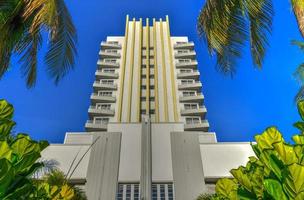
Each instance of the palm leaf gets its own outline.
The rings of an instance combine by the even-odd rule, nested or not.
[[[70,69],[73,69],[75,59],[75,55],[77,54],[75,43],[76,43],[77,39],[76,31],[66,6],[62,0],[54,0],[56,6],[55,7],[57,15],[53,21],[49,21],[50,29],[50,40],[49,49],[45,57],[46,63],[48,67],[47,70],[51,77],[54,78],[55,83],[56,83],[65,76]]]
[[[299,101],[304,99],[304,86],[301,86],[299,90],[294,98],[294,102],[297,103]]]
[[[24,77],[26,77],[26,82],[28,87],[32,87],[34,86],[36,82],[37,72],[37,66],[38,62],[37,59],[37,55],[42,43],[42,38],[40,32],[36,32],[35,34],[28,34],[28,36],[23,40],[22,40],[24,44],[22,45],[25,47],[20,47],[21,49],[26,48],[23,52],[23,54],[20,59],[20,62],[22,62],[22,72]]]
[[[263,60],[265,56],[266,48],[268,45],[268,36],[271,32],[272,26],[272,19],[274,14],[272,2],[271,0],[246,0],[246,6],[250,23],[250,38],[251,54],[253,59],[254,65],[255,65],[259,68],[263,67],[262,66]]]
[[[199,15],[198,22],[198,35],[207,42],[209,52],[212,56],[214,52],[217,56],[217,66],[219,70],[225,74],[229,74],[233,75],[236,71],[237,59],[241,57],[243,48],[246,43],[250,40],[251,52],[255,66],[261,67],[265,54],[265,50],[267,45],[268,35],[271,31],[273,14],[272,0],[207,0]]]
[[[302,37],[304,37],[304,1],[302,0],[291,0],[293,11],[297,19],[297,21],[300,33],[301,33]]]

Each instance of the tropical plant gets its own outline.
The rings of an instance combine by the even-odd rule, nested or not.
[[[31,181],[31,177],[35,171],[39,168],[43,166],[43,164],[35,161],[41,156],[40,152],[48,146],[48,142],[44,141],[37,142],[31,139],[28,135],[24,134],[17,134],[17,136],[12,136],[11,133],[13,126],[14,128],[15,123],[12,119],[13,115],[13,107],[7,102],[3,100],[0,100],[0,199],[27,199],[26,197],[35,189]]]
[[[197,24],[199,36],[206,40],[210,54],[216,53],[217,59],[217,69],[225,74],[233,75],[236,71],[236,60],[242,56],[242,50],[248,41],[250,45],[250,49],[254,65],[259,68],[261,68],[264,60],[266,49],[268,45],[268,37],[272,30],[272,24],[274,12],[272,0],[206,0],[206,1],[199,15]],[[304,38],[304,4],[303,0],[291,0],[291,5],[296,16],[301,34]]]
[[[222,199],[216,194],[202,194],[195,200],[216,200],[214,199],[222,200],[223,198]]]
[[[44,141],[37,142],[33,140],[27,135],[22,133],[15,136],[12,135],[12,130],[16,123],[12,120],[14,111],[13,106],[4,100],[0,100],[0,200],[6,200],[21,199],[28,200],[55,200],[59,199],[70,200],[82,200],[86,199],[83,191],[69,183],[66,176],[56,168],[57,162],[53,160],[40,160],[41,152],[48,146],[48,142]],[[46,174],[42,179],[41,176],[44,172]]]
[[[304,63],[303,63],[299,65],[294,73],[294,77],[296,78],[300,85],[300,88],[295,97],[295,102],[296,102],[303,99],[304,97]],[[304,42],[294,40],[293,39],[292,44],[297,46],[301,49],[300,50],[304,52]]]
[[[75,45],[77,38],[75,28],[68,10],[63,0],[1,0],[0,3],[0,79],[9,68],[11,57],[15,54],[19,56],[23,75],[26,79],[26,83],[28,87],[33,87],[35,84],[37,75],[38,53],[43,41],[43,33],[46,32],[49,34],[48,41],[48,50],[45,56],[45,60],[47,67],[47,71],[51,78],[53,78],[55,83],[61,80],[74,65],[74,61],[76,53],[76,49]]]
[[[304,100],[298,102],[298,110],[302,120],[293,124],[301,133],[292,137],[294,144],[290,144],[285,142],[281,134],[276,127],[272,127],[268,128],[260,135],[255,136],[256,144],[252,144],[252,148],[255,153],[256,157],[250,157],[248,162],[246,165],[230,171],[234,178],[232,179],[220,179],[216,184],[216,192],[219,198],[228,199],[253,199],[286,200],[291,199],[300,200],[304,199]]]

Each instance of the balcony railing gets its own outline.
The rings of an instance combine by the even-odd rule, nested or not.
[[[107,130],[107,126],[108,122],[101,122],[97,123],[96,121],[91,120],[87,120],[87,121],[85,125],[86,130],[89,131],[105,131]]]
[[[194,47],[194,43],[192,42],[182,42],[184,43],[180,43],[174,44],[174,48],[177,49],[193,49]]]
[[[192,95],[185,96],[181,95],[180,98],[180,102],[202,102],[204,99],[204,95],[201,93],[196,94],[198,95],[194,95],[190,96]]]
[[[179,90],[191,89],[194,90],[200,90],[202,86],[202,83],[199,81],[194,81],[196,82],[188,83],[182,83],[178,85]]]
[[[121,54],[118,52],[109,51],[101,50],[99,53],[100,56],[104,58],[120,58]]]
[[[89,115],[92,116],[100,115],[107,116],[114,116],[115,112],[114,110],[110,109],[105,109],[98,107],[94,106],[90,106],[88,110]]]
[[[200,116],[204,118],[205,114],[206,114],[207,110],[205,106],[201,106],[201,105],[197,108],[192,108],[182,109],[181,111],[181,115],[184,116]]]
[[[98,66],[101,66],[118,68],[120,65],[118,62],[112,62],[103,60],[99,60],[97,63]]]
[[[183,67],[193,68],[197,67],[198,63],[196,60],[193,60],[189,62],[176,62],[176,67],[179,68],[185,68]]]
[[[100,102],[101,103],[106,102],[110,102],[114,103],[116,101],[116,97],[112,96],[107,96],[99,95],[95,93],[94,92],[91,96],[91,101],[92,103],[96,103]]]
[[[195,58],[196,54],[196,52],[192,50],[190,51],[176,52],[175,54],[175,58]]]
[[[194,71],[186,72],[181,72],[177,74],[177,78],[198,78],[200,76],[200,72],[197,70],[192,70]]]
[[[120,49],[121,48],[121,44],[116,43],[112,42],[101,42],[101,47],[104,49],[109,48],[113,49],[111,48],[116,49]]]
[[[109,79],[113,78],[117,79],[119,76],[119,74],[115,72],[106,72],[102,70],[97,70],[95,73],[96,76],[100,78],[111,78]]]
[[[106,89],[111,90],[116,90],[117,88],[117,84],[113,83],[112,84],[108,83],[104,83],[97,81],[95,81],[93,85],[94,88]]]
[[[186,123],[184,126],[184,130],[187,131],[202,131],[207,132],[209,128],[209,124],[207,120],[202,120],[198,123]]]

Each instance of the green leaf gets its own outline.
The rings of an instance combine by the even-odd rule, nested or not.
[[[14,110],[12,105],[8,103],[8,102],[4,100],[0,100],[0,119],[8,119],[8,120],[12,119]]]
[[[301,100],[297,102],[297,106],[299,114],[304,122],[304,100]]]
[[[295,143],[300,145],[304,145],[304,135],[294,135],[292,138],[292,139]]]
[[[0,199],[2,199],[1,197],[3,197],[5,193],[8,189],[9,185],[13,182],[15,174],[14,171],[14,169],[11,164],[7,159],[3,158],[1,160],[0,158]]]
[[[271,128],[267,128],[261,135],[257,135],[256,134],[255,139],[260,150],[269,149],[274,149],[273,144],[278,142],[282,142],[283,140],[281,133],[278,131],[276,127],[269,127]]]
[[[264,181],[264,186],[269,195],[275,199],[273,200],[289,200],[283,191],[282,186],[277,180],[271,179],[267,179],[265,180]]]
[[[40,154],[40,147],[38,143],[32,140],[28,139],[28,137],[26,136],[22,136],[18,135],[16,140],[15,140],[11,146],[13,150],[14,153],[17,154],[19,157],[23,157],[21,156],[31,152],[39,152]]]
[[[295,153],[292,145],[284,144],[283,142],[279,142],[272,145],[274,146],[276,151],[279,155],[281,159],[284,163],[285,165],[289,165],[295,163],[297,163],[298,160],[296,155]]]
[[[226,198],[231,199],[237,199],[237,190],[238,186],[236,182],[232,180],[227,178],[223,178],[223,179],[218,180],[216,184],[216,189],[215,187],[216,193],[217,193],[221,195]]]
[[[252,191],[252,185],[250,180],[247,174],[246,173],[245,168],[242,166],[241,166],[237,169],[232,169],[230,172],[239,183],[250,192]]]
[[[0,159],[4,158],[8,160],[9,161],[11,161],[12,153],[12,151],[10,147],[6,141],[0,141]]]
[[[303,132],[304,130],[304,122],[297,122],[292,125],[298,129]]]
[[[0,119],[0,136],[1,138],[5,137],[4,138],[10,134],[13,127],[14,127],[15,123],[14,121],[7,119]]]
[[[28,153],[23,155],[19,161],[14,165],[15,168],[18,173],[22,173],[23,175],[28,176],[30,172],[29,171],[29,170],[32,166],[36,162],[39,157],[40,159],[40,153],[36,152],[30,152]]]

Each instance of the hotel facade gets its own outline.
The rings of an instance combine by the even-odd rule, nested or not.
[[[187,37],[179,37],[171,36],[168,15],[165,20],[131,19],[127,16],[124,36],[109,36],[100,46],[99,56],[92,93],[90,97],[91,105],[88,110],[88,120],[85,124],[86,132],[77,133],[73,132],[67,133],[63,144],[52,144],[42,153],[43,159],[49,160],[53,159],[58,161],[60,169],[66,173],[73,171],[70,181],[85,190],[89,200],[193,200],[200,194],[214,191],[214,184],[217,179],[225,177],[231,177],[229,170],[246,163],[248,157],[253,155],[249,143],[218,143],[214,132],[208,132],[209,124],[206,118],[207,109],[204,105],[204,97],[193,42],[189,41]],[[77,166],[74,170],[69,170],[70,166]]]

